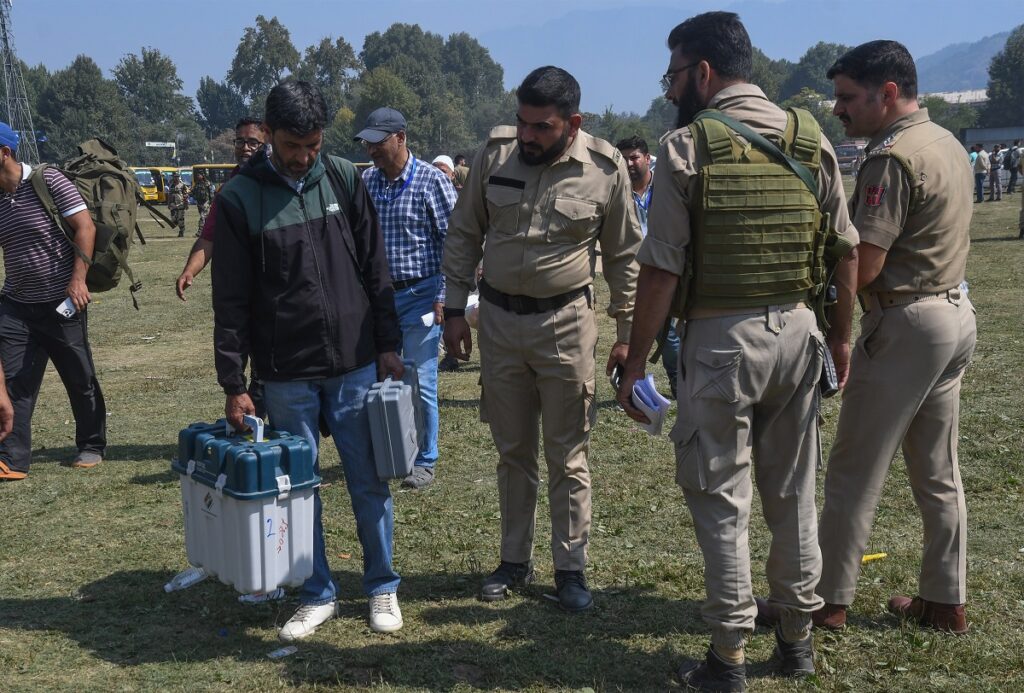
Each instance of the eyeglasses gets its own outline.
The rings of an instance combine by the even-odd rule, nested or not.
[[[660,85],[663,91],[666,92],[670,90],[673,85],[674,77],[677,73],[682,72],[698,65],[702,61],[697,61],[689,64],[666,72],[660,79]]]
[[[396,135],[392,133],[378,142],[370,142],[365,139],[361,140],[362,145],[367,148],[371,148],[382,144],[386,142]]]
[[[239,147],[247,146],[253,148],[259,148],[263,144],[260,140],[253,138],[235,138],[233,141],[234,146]]]

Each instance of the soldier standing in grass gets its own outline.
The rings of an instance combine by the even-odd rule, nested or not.
[[[181,180],[179,172],[174,172],[169,186],[167,192],[168,207],[171,215],[172,226],[177,226],[179,230],[178,237],[184,237],[185,231],[185,212],[188,207],[188,188]]]
[[[192,192],[199,214],[198,226],[196,234],[196,238],[200,236],[207,217],[209,213],[214,191],[212,184],[208,182],[204,174],[200,172],[196,174],[195,182],[192,188]]]
[[[975,310],[961,287],[965,274],[971,218],[971,169],[955,136],[932,122],[917,102],[917,76],[914,61],[905,47],[895,41],[873,41],[854,48],[835,62],[826,75],[835,83],[836,113],[849,135],[872,138],[849,208],[860,235],[858,285],[865,308],[825,479],[824,504],[818,532],[824,567],[816,593],[827,603],[813,616],[817,626],[841,628],[854,598],[861,561],[890,464],[902,446],[910,484],[923,521],[924,538],[918,597],[892,596],[887,607],[894,614],[943,631],[966,633],[966,509],[957,453],[961,381],[976,344]]]
[[[772,538],[766,569],[771,599],[782,615],[776,631],[775,667],[785,676],[802,677],[814,674],[811,614],[822,602],[813,592],[822,566],[816,536],[815,472],[818,461],[817,388],[826,346],[810,305],[823,270],[817,250],[826,237],[850,251],[856,242],[835,154],[810,112],[780,110],[750,80],[752,65],[751,41],[737,14],[711,11],[688,19],[669,33],[670,63],[662,82],[667,98],[678,108],[677,129],[665,137],[659,150],[647,234],[637,258],[641,264],[633,328],[617,400],[631,418],[647,421],[631,400],[632,385],[644,377],[645,359],[677,293],[685,291],[678,379],[678,417],[670,435],[675,447],[677,483],[682,487],[705,563],[706,600],[701,612],[711,631],[711,643],[702,662],[684,665],[679,676],[688,690],[741,691],[746,687],[745,646],[758,614],[752,589],[748,529],[755,481]],[[842,384],[848,362],[855,262],[852,258],[837,270],[838,301],[827,338]],[[768,158],[782,146],[790,155],[786,158]]]

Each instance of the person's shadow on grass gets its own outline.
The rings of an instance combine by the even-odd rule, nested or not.
[[[680,658],[670,646],[642,647],[644,641],[670,633],[705,633],[697,601],[663,598],[651,588],[594,589],[596,608],[581,614],[564,614],[537,587],[497,604],[483,604],[474,599],[481,575],[444,574],[404,576],[399,595],[405,608],[406,631],[416,639],[403,639],[401,631],[362,646],[340,647],[315,635],[299,644],[299,652],[281,660],[281,675],[294,684],[329,683],[363,686],[377,683],[445,691],[460,686],[514,688],[534,686],[665,689]],[[241,661],[266,662],[268,653],[281,647],[275,632],[294,612],[294,599],[249,607],[237,603],[234,592],[211,579],[183,592],[165,594],[161,586],[174,575],[169,570],[119,571],[81,587],[73,596],[36,599],[0,598],[0,622],[9,630],[59,631],[99,658],[120,667],[166,662],[205,662],[228,656]],[[361,638],[367,637],[365,597],[348,594],[360,579],[355,571],[335,571],[335,578],[343,588],[338,624],[327,624],[324,629],[360,622]],[[439,637],[422,638],[422,630],[437,628]]]
[[[696,600],[668,598],[657,593],[653,585],[594,589],[595,608],[579,614],[565,614],[545,594],[553,587],[537,585],[494,605],[476,601],[475,594],[483,575],[449,573],[404,575],[399,594],[405,611],[405,630],[389,635],[370,634],[366,622],[366,599],[351,593],[360,580],[359,572],[345,570],[333,573],[341,589],[338,621],[298,644],[298,652],[280,660],[280,675],[291,684],[386,685],[445,691],[460,687],[513,689],[535,687],[663,690],[673,686],[672,675],[685,658],[664,636],[696,636],[703,644],[708,636]],[[253,606],[240,605],[233,590],[210,579],[185,591],[165,595],[161,586],[174,575],[168,570],[119,571],[83,586],[73,596],[36,599],[0,598],[0,621],[7,630],[59,631],[99,658],[121,668],[156,663],[200,664],[222,658],[265,664],[269,653],[282,647],[275,632],[295,611],[294,599]],[[360,644],[339,648],[337,629],[349,628],[358,623]],[[748,662],[749,677],[769,675],[766,663]],[[887,628],[888,624],[874,623],[866,627]]]

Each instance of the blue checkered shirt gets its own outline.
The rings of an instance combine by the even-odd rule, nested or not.
[[[457,199],[457,192],[446,175],[426,161],[418,160],[411,154],[397,181],[388,181],[383,171],[375,167],[363,171],[362,177],[377,210],[383,234],[392,280],[397,281],[429,277],[440,273],[443,246],[447,232],[449,219]],[[444,303],[445,285],[442,277],[435,302]]]

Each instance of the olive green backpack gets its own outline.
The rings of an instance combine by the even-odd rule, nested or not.
[[[128,253],[133,242],[132,233],[136,233],[141,243],[145,245],[145,239],[138,226],[137,219],[140,204],[145,206],[162,227],[164,220],[170,226],[170,220],[145,200],[132,170],[118,155],[115,149],[101,139],[95,138],[78,145],[79,154],[59,166],[43,164],[33,168],[29,178],[34,190],[52,220],[62,229],[79,256],[89,265],[86,281],[89,292],[105,292],[117,287],[123,274],[128,275],[130,293],[135,309],[139,307],[135,294],[143,284],[135,277],[128,263]],[[52,167],[57,169],[75,185],[84,200],[96,228],[95,245],[92,258],[86,257],[74,242],[74,231],[61,214],[44,179],[45,170]]]

